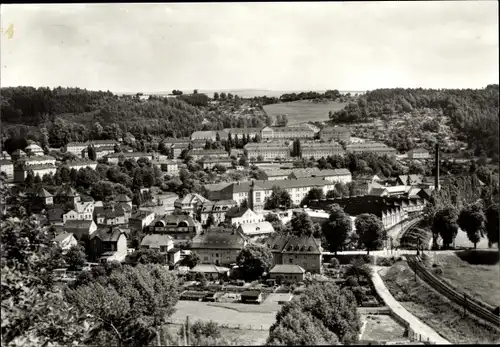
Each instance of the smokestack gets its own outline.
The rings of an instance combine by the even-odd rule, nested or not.
[[[435,189],[439,191],[440,185],[439,187],[440,168],[440,164],[439,159],[440,161],[439,152],[439,145],[440,144],[436,143],[435,148],[435,165],[436,169],[435,178]]]

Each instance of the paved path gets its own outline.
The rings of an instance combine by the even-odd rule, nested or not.
[[[379,274],[380,267],[373,266],[372,280],[376,291],[385,303],[394,313],[405,321],[410,324],[411,329],[416,333],[421,335],[431,342],[438,344],[450,344],[450,342],[442,337],[435,331],[432,328],[425,324],[409,312],[392,296]]]

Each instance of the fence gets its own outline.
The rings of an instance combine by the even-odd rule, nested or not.
[[[487,304],[469,296],[463,293],[458,292],[433,274],[427,269],[419,263],[419,257],[407,255],[408,265],[415,271],[415,275],[422,279],[435,290],[445,296],[450,300],[460,306],[464,308],[464,315],[467,314],[467,311],[493,325],[498,328],[500,325],[500,318],[497,314],[493,313],[494,308]]]
[[[265,324],[261,325],[243,324],[231,323],[220,323],[216,322],[221,328],[234,329],[255,330],[259,330],[263,331],[265,330],[269,330],[270,326],[270,325]],[[182,325],[186,323],[186,319],[178,319],[170,318],[167,320],[167,324],[177,324]]]

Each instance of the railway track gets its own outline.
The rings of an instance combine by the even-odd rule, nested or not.
[[[466,306],[466,311],[484,320],[500,329],[500,316],[494,313],[495,308],[490,305],[460,293],[442,281],[421,264],[418,256],[414,255],[406,255],[408,264],[413,271],[416,271],[417,276],[418,276],[434,289],[455,303],[462,307]]]

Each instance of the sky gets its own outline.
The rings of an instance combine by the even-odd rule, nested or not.
[[[498,2],[486,1],[373,2],[228,3],[142,4],[21,4],[1,5],[1,86],[20,86],[76,87],[117,92],[151,92],[198,89],[205,90],[252,89],[294,91],[333,89],[363,91],[379,88],[411,87],[434,88],[480,88],[499,81]]]

